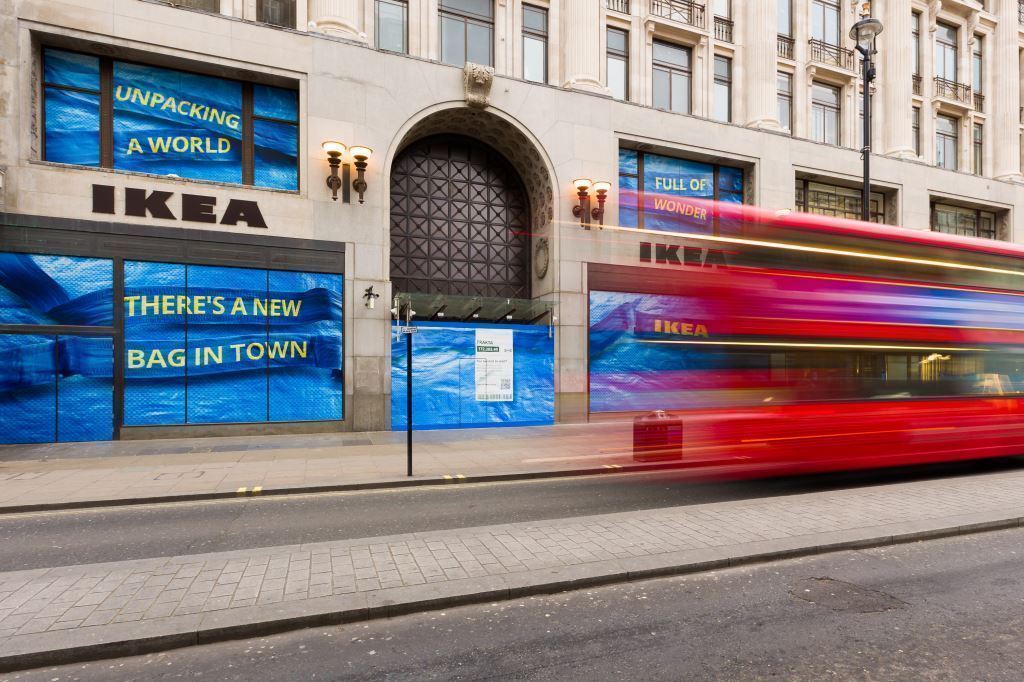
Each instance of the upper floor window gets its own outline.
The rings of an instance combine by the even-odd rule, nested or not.
[[[913,63],[913,74],[918,75],[921,73],[921,46],[920,42],[921,20],[921,14],[917,12],[912,12],[912,21],[911,19],[912,35]]]
[[[441,62],[462,67],[468,62],[493,66],[494,9],[492,0],[440,0]]]
[[[403,53],[408,51],[407,43],[408,25],[408,5],[407,0],[376,0],[375,7],[375,45],[379,49]]]
[[[778,117],[781,128],[790,132],[792,131],[793,84],[793,75],[785,72],[777,72],[777,95]]]
[[[831,45],[839,45],[841,20],[840,9],[838,0],[813,0],[811,8],[812,17],[811,28],[811,37]]]
[[[955,170],[958,168],[958,136],[959,120],[950,116],[940,115],[936,117],[936,163],[938,167]]]
[[[972,53],[972,79],[971,86],[974,93],[977,94],[983,93],[983,38],[980,36],[974,36],[974,45]]]
[[[220,13],[220,0],[165,0],[175,6],[201,10],[214,13]]]
[[[836,145],[840,144],[840,88],[814,81],[812,85],[812,140]]]
[[[792,28],[792,0],[777,0],[778,4],[777,11],[777,31],[778,35],[786,37],[792,37],[793,33]]]
[[[931,224],[933,231],[964,236],[998,239],[996,217],[994,212],[935,202],[931,207]]]
[[[921,157],[921,134],[920,123],[921,107],[912,107],[912,138],[913,150],[916,156]]]
[[[717,54],[714,59],[714,69],[713,118],[718,121],[727,122],[731,121],[732,85],[732,59]]]
[[[43,158],[48,161],[203,180],[236,183],[289,190],[298,190],[298,98],[295,90],[208,76],[47,48],[43,52]]]
[[[972,129],[972,169],[974,174],[979,175],[983,175],[983,141],[984,137],[983,132],[983,125],[979,123],[974,123]]]
[[[257,21],[263,23],[269,24],[286,28],[296,28],[296,0],[257,0],[256,6],[257,12]]]
[[[629,35],[626,30],[608,27],[606,32],[607,52],[606,56],[607,74],[607,85],[613,97],[620,100],[628,100],[629,92]]]
[[[957,28],[948,24],[937,24],[935,43],[935,76],[949,81],[956,82],[958,73],[957,66],[958,59]]]
[[[802,212],[855,220],[861,220],[862,189],[854,188],[801,179],[796,180],[796,209]],[[871,222],[885,223],[885,196],[878,192],[870,192],[869,214]]]
[[[546,9],[523,4],[523,76],[525,80],[543,83],[547,82],[547,56],[548,14]]]
[[[654,41],[653,48],[653,103],[656,108],[677,112],[690,113],[691,109],[691,52],[690,48],[660,41]]]
[[[732,19],[732,0],[714,0],[713,9],[715,17],[716,16],[728,19]]]

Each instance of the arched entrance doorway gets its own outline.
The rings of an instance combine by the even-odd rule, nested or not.
[[[390,209],[390,275],[396,293],[423,293],[527,299],[531,297],[530,276],[530,205],[521,179],[506,159],[490,146],[466,136],[446,134],[427,137],[414,142],[400,153],[392,166]]]

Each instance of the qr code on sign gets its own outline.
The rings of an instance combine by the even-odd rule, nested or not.
[[[500,390],[507,390],[511,389],[511,379],[502,379],[500,383]]]

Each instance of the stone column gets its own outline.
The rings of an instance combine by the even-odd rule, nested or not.
[[[743,54],[743,78],[740,86],[745,96],[746,125],[754,128],[780,130],[776,93],[777,76],[777,2],[770,1],[733,3],[742,5],[739,19],[742,23],[741,30],[744,37]]]
[[[308,7],[309,26],[311,30],[331,35],[362,41],[367,41],[367,36],[362,29],[361,12],[361,0],[309,0]]]
[[[876,152],[897,158],[914,159],[912,120],[909,114],[912,103],[913,86],[912,79],[913,68],[912,9],[910,0],[886,0],[878,4],[881,10],[879,18],[883,25],[883,31],[876,40],[878,53],[875,57],[877,76],[875,84],[877,89],[872,118],[884,123],[881,137],[873,138],[873,146]]]
[[[561,82],[563,87],[604,94],[608,94],[608,90],[601,81],[601,39],[603,28],[603,4],[595,0],[562,0],[560,16],[563,75]]]
[[[999,76],[1000,82],[1006,87],[996,87],[991,94],[991,122],[985,131],[999,141],[993,147],[993,176],[999,179],[1022,181],[1020,155],[1021,149],[1019,132],[1020,82],[1020,66],[1019,61],[1017,0],[995,0],[993,9],[998,21],[995,31],[993,49],[989,61],[991,72]]]

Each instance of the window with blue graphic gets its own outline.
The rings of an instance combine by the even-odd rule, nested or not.
[[[740,168],[694,161],[628,149],[619,149],[619,222],[621,226],[663,231],[685,231],[710,233],[714,231],[714,217],[706,207],[689,199],[715,200],[732,203],[743,203],[744,183],[744,171]]]
[[[344,416],[342,275],[162,263],[126,262],[124,312],[125,354],[125,425],[135,426],[198,423],[246,423],[276,421],[340,420]]]
[[[43,50],[44,130],[44,158],[51,161],[210,181],[246,184],[293,191],[298,190],[298,94],[294,90],[121,61],[49,48]],[[111,111],[113,136],[103,149],[100,134],[103,111]],[[100,87],[105,72],[111,86]],[[251,133],[242,123],[252,117]],[[251,154],[243,153],[250,146]]]
[[[438,322],[416,322],[418,332],[412,336],[413,352],[413,426],[417,429],[462,428],[553,424],[554,419],[554,345],[550,328],[545,325],[502,325]],[[391,403],[392,429],[405,429],[407,422],[406,398],[407,358],[405,336],[392,333]],[[502,339],[497,345],[504,345],[504,358],[491,362],[481,349],[495,347],[481,342],[483,337]]]

